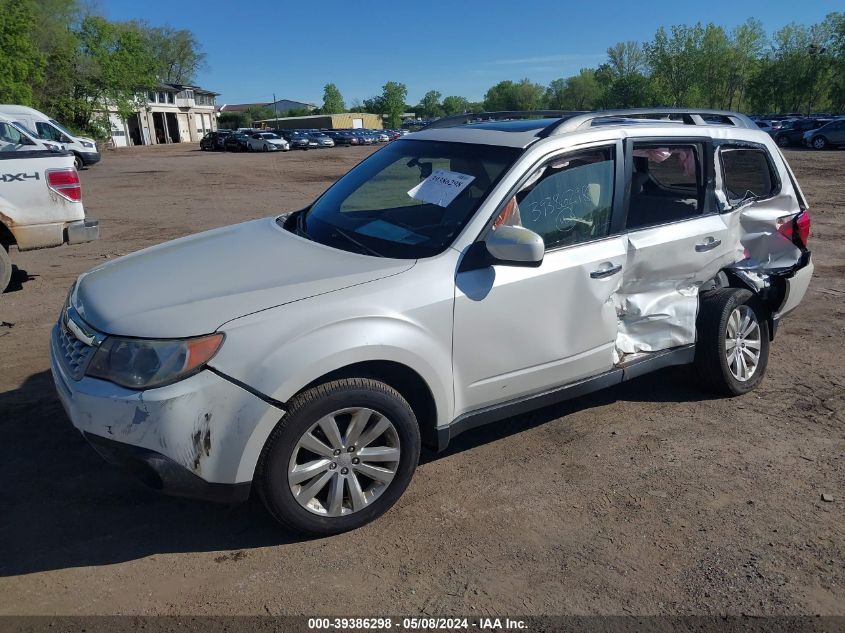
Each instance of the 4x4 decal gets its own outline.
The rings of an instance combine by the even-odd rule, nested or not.
[[[40,176],[38,172],[35,172],[31,174],[23,173],[13,174],[9,173],[0,175],[0,181],[5,182],[13,182],[15,181],[22,182],[27,179],[36,180],[40,180]]]

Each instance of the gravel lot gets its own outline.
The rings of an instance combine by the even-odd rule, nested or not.
[[[734,399],[714,399],[695,390],[684,371],[663,371],[597,394],[466,434],[444,455],[426,455],[407,493],[386,516],[359,531],[327,539],[304,540],[281,531],[256,502],[232,508],[158,496],[102,461],[70,425],[53,391],[48,358],[49,331],[74,277],[103,260],[204,229],[300,208],[367,154],[371,148],[345,148],[269,155],[204,153],[190,145],[113,150],[82,176],[87,213],[102,220],[100,242],[12,255],[20,270],[0,307],[0,614],[301,614],[350,615],[563,614],[845,614],[845,364],[842,351],[845,302],[845,152],[789,152],[788,157],[811,203],[815,279],[801,308],[784,322],[772,350],[767,379],[756,392]]]

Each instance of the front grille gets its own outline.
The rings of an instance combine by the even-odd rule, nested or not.
[[[64,367],[72,379],[76,381],[80,380],[83,376],[88,365],[96,349],[94,346],[87,345],[68,332],[60,321],[55,329],[55,334],[54,339],[57,355],[61,360]]]

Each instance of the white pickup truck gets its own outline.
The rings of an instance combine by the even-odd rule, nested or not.
[[[81,197],[81,185],[72,154],[38,150],[0,152],[0,294],[6,289],[11,278],[12,266],[9,251],[15,244],[21,251],[90,241],[99,238],[99,221],[86,219]]]

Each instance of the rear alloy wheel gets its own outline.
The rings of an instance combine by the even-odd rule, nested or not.
[[[699,302],[700,307],[697,321],[698,339],[696,346],[695,364],[701,379],[710,390],[726,395],[740,395],[752,390],[762,381],[767,365],[769,350],[769,328],[766,310],[756,296],[747,289],[723,288],[702,293]]]
[[[818,136],[812,139],[812,147],[817,150],[824,150],[827,146],[827,141],[825,137],[821,136]]]
[[[419,428],[413,412],[402,396],[386,384],[374,380],[358,378],[333,381],[304,392],[291,401],[289,410],[268,439],[257,468],[256,479],[259,494],[272,515],[286,527],[300,532],[317,535],[329,535],[357,528],[377,518],[395,503],[409,484],[418,461],[420,448]]]

